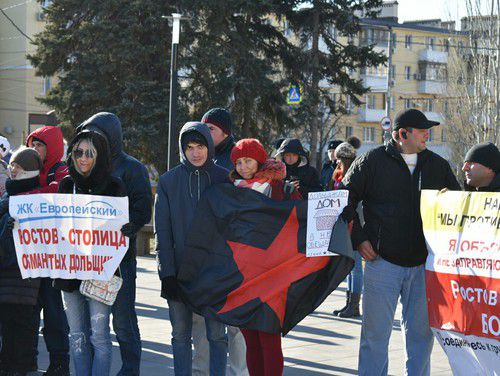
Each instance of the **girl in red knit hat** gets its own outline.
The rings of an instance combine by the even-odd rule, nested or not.
[[[269,159],[261,143],[256,139],[242,139],[236,143],[231,153],[231,160],[236,168],[230,174],[230,178],[237,187],[253,189],[275,200],[302,200],[301,194],[290,185],[285,185],[286,169],[284,162]],[[283,371],[283,355],[281,347],[281,337],[279,333],[268,333],[256,330],[241,329],[247,346],[247,365],[250,376],[265,375],[281,375]]]

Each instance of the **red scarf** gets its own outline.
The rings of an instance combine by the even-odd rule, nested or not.
[[[242,179],[234,177],[234,170],[230,177],[234,185],[241,188],[249,188],[257,191],[269,197],[272,195],[272,183],[276,181],[282,181],[286,176],[286,167],[283,162],[272,159],[268,159],[262,166],[252,179]]]

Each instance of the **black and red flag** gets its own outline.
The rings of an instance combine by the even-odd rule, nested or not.
[[[346,277],[354,265],[351,243],[346,223],[339,218],[332,233],[329,249],[335,255],[326,257],[306,257],[307,201],[274,201],[259,193],[250,189],[237,188],[229,184],[211,186],[201,198],[187,240],[183,259],[177,276],[183,300],[195,311],[206,317],[214,318],[231,326],[285,334],[309,314],[313,312]]]

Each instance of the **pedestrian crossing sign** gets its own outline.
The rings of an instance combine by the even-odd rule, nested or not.
[[[302,100],[302,86],[300,85],[290,85],[289,88],[287,96],[287,103],[291,105],[296,104],[300,104]]]

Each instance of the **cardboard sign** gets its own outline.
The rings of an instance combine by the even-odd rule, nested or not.
[[[307,257],[313,257],[333,255],[328,249],[331,233],[334,225],[338,217],[342,212],[348,201],[348,190],[336,190],[330,191],[309,193],[308,198],[307,227],[307,236],[306,253]]]

